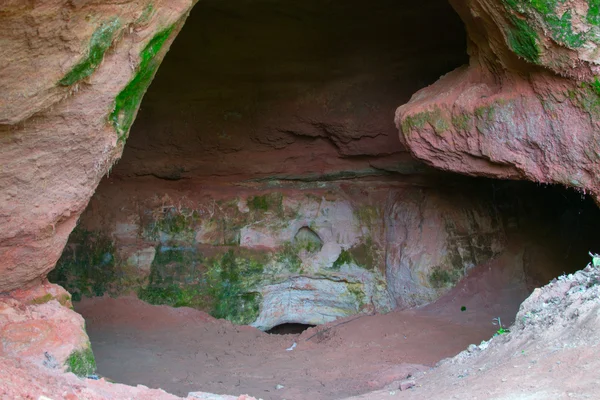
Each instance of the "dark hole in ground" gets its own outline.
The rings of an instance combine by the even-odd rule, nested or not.
[[[315,325],[311,325],[298,323],[284,323],[286,324],[281,324],[274,327],[266,331],[266,333],[280,335],[295,334],[299,334],[310,328],[315,327]]]

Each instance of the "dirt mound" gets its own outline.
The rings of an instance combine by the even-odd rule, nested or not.
[[[483,342],[478,346],[473,345],[453,358],[441,362],[438,368],[420,376],[416,381],[416,387],[408,391],[396,391],[395,396],[404,399],[529,399],[598,398],[600,355],[600,270],[590,265],[583,270],[571,275],[563,276],[540,289],[536,289],[529,298],[524,301],[509,334],[496,335],[488,342]],[[355,399],[390,399],[390,390],[361,396]]]

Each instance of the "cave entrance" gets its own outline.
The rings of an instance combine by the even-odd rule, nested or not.
[[[300,334],[316,325],[312,325],[297,323],[285,323],[276,326],[266,331],[266,333],[278,335]]]
[[[498,328],[491,323],[494,317],[509,325],[522,301],[534,287],[585,265],[588,251],[596,251],[590,233],[600,220],[596,207],[576,193],[532,184],[466,178],[435,171],[412,159],[400,142],[393,120],[395,108],[443,74],[467,62],[465,32],[460,20],[445,1],[354,0],[342,1],[199,1],[164,61],[144,100],[120,161],[99,186],[50,279],[68,288],[86,322],[100,373],[124,383],[159,387],[180,395],[199,390],[218,393],[247,393],[266,399],[294,398],[338,398],[369,391],[366,376],[381,376],[381,365],[405,363],[430,365],[492,335]],[[288,321],[318,328],[314,336],[264,335],[289,328]]]

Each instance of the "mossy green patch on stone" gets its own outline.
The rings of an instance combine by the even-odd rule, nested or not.
[[[153,4],[149,3],[144,9],[136,21],[136,25],[142,25],[146,24],[150,21],[156,10]]]
[[[512,24],[507,33],[509,46],[514,53],[528,61],[535,64],[539,64],[540,50],[538,43],[539,38],[534,28],[531,27],[526,21],[511,15],[509,19]]]
[[[175,24],[163,30],[153,37],[145,47],[140,54],[140,63],[133,78],[123,90],[116,97],[113,110],[109,116],[109,120],[117,132],[120,141],[124,141],[135,118],[136,113],[143,97],[153,78],[160,64],[160,60],[157,56],[175,28]]]
[[[148,286],[138,289],[138,297],[146,302],[177,307],[190,307],[205,310],[216,318],[223,318],[237,324],[249,324],[258,317],[261,295],[256,289],[263,276],[264,266],[260,260],[249,257],[238,257],[233,250],[228,250],[225,254],[204,260],[194,249],[159,249],[151,268],[151,273]]]
[[[595,120],[600,120],[600,81],[598,77],[595,77],[593,81],[582,83],[579,87],[568,90],[568,97],[573,104],[587,113]]]
[[[110,47],[114,39],[115,35],[121,28],[121,24],[120,19],[116,18],[101,25],[93,34],[90,41],[88,51],[86,57],[73,67],[59,82],[60,85],[67,86],[72,85],[91,75],[98,67],[102,61],[105,53]]]
[[[54,298],[51,293],[47,293],[46,295],[35,298],[32,301],[31,299],[31,304],[36,305],[44,304],[54,299]]]
[[[62,286],[70,293],[75,301],[80,300],[82,296],[101,296],[106,293],[117,278],[115,266],[115,249],[111,239],[99,232],[93,232],[77,227],[71,234],[69,241],[55,268],[48,276],[49,280]]]
[[[454,129],[465,131],[469,129],[471,122],[472,119],[470,115],[466,113],[460,113],[462,114],[454,115],[452,117],[452,125],[456,128]]]
[[[195,223],[198,219],[196,213],[190,210],[184,209],[178,209],[174,207],[163,209],[159,213],[154,213],[151,219],[144,227],[143,236],[150,240],[158,240],[161,233],[165,234],[173,239],[181,240],[191,242],[193,241],[194,232],[193,232]]]
[[[353,213],[358,222],[363,226],[370,226],[375,223],[376,224],[380,222],[381,220],[380,208],[374,205],[363,205],[353,209]]]
[[[73,373],[78,376],[83,377],[94,374],[96,370],[96,365],[94,355],[89,342],[86,348],[74,351],[70,354],[66,361],[67,371]]]
[[[374,245],[371,237],[367,237],[364,241],[352,247],[348,250],[352,259],[357,266],[364,268],[368,270],[373,270],[376,266],[376,258]]]
[[[350,264],[354,262],[354,260],[351,254],[348,250],[343,249],[338,257],[334,262],[332,265],[332,268],[338,270],[344,265],[346,264]]]
[[[445,287],[450,287],[457,283],[460,279],[461,275],[457,271],[444,269],[439,266],[435,266],[429,276],[429,282],[432,287],[437,289]]]
[[[260,293],[256,291],[256,287],[262,277],[264,266],[255,260],[235,257],[234,252],[230,250],[219,259],[214,260],[207,273],[208,293],[213,303],[210,314],[217,318],[224,318],[236,324],[248,324],[252,322],[258,317],[260,301],[262,297]]]
[[[478,127],[491,125],[495,121],[496,113],[496,104],[494,103],[489,105],[479,107],[474,110],[474,115],[476,120],[476,124]]]
[[[308,227],[302,227],[296,234],[293,241],[293,247],[298,251],[305,251],[309,253],[316,253],[322,249],[323,244],[320,238],[316,232],[312,229]]]
[[[585,37],[584,33],[576,33],[573,31],[571,10],[566,10],[561,17],[553,13],[546,16],[546,23],[550,28],[553,40],[566,45],[571,48],[580,48],[585,42]]]
[[[437,107],[431,111],[426,111],[406,116],[401,122],[401,127],[404,134],[407,134],[414,130],[421,130],[428,124],[431,126],[436,134],[440,135],[450,129],[450,123],[443,114],[441,110]]]
[[[276,260],[281,263],[285,265],[286,269],[290,272],[299,272],[302,264],[302,261],[298,255],[299,249],[290,242],[285,242],[280,251],[276,255]]]
[[[515,27],[508,32],[509,45],[514,52],[529,61],[535,63],[539,63],[540,50],[538,45],[539,39],[535,27],[536,21],[542,21],[545,31],[550,33],[550,37],[556,42],[570,48],[579,48],[585,43],[587,36],[585,32],[575,32],[572,23],[572,9],[561,9],[558,5],[563,4],[565,0],[503,0],[504,6],[509,15],[509,20]],[[588,14],[587,21],[593,24],[594,7],[592,3],[598,0],[588,0]],[[590,9],[592,14],[590,17]]]
[[[283,215],[283,195],[278,192],[273,192],[262,195],[252,196],[247,199],[247,205],[250,210],[257,213],[261,213],[270,212],[279,215]]]
[[[259,211],[268,211],[269,207],[269,203],[267,200],[266,194],[262,196],[255,196],[248,199],[247,203],[248,207],[252,210]]]
[[[588,10],[586,16],[586,18],[587,22],[593,25],[599,26],[600,24],[600,0],[587,0],[588,6]]]
[[[346,283],[346,287],[348,292],[354,299],[357,305],[357,311],[360,311],[365,305],[366,296],[364,292],[362,283]]]

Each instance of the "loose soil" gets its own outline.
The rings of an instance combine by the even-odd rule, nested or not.
[[[99,374],[117,382],[163,389],[184,397],[188,392],[201,391],[223,394],[249,394],[266,400],[291,399],[338,399],[380,389],[411,374],[427,370],[442,359],[453,356],[472,344],[490,338],[498,328],[492,324],[492,317],[502,315],[507,324],[511,323],[509,316],[514,316],[520,303],[526,296],[524,285],[514,281],[510,284],[496,276],[502,269],[488,265],[475,270],[471,276],[438,302],[418,310],[392,312],[386,315],[354,316],[309,329],[299,334],[278,335],[265,333],[248,326],[235,326],[227,321],[215,319],[203,312],[191,309],[149,305],[133,297],[85,299],[76,305],[76,311],[84,316],[97,362]],[[294,343],[296,348],[287,351]]]

